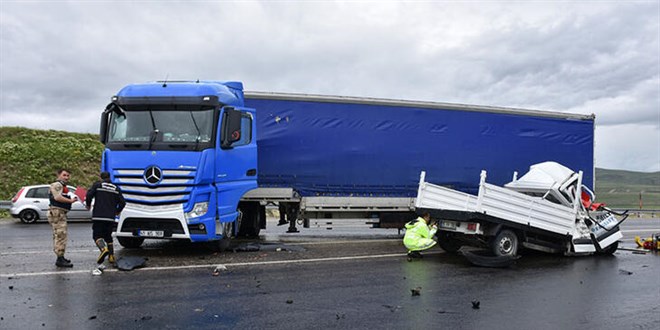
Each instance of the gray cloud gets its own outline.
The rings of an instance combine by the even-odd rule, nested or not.
[[[33,2],[3,1],[0,11],[0,124],[91,132],[98,129],[98,115],[111,96],[125,84],[165,79],[214,79],[243,81],[248,90],[347,95],[493,105],[597,114],[597,166],[638,170],[660,170],[660,150],[658,134],[660,127],[660,7],[657,1],[619,2],[534,2],[530,3],[458,2],[245,2]],[[628,154],[628,161],[609,155]],[[646,134],[647,148],[638,146]],[[614,141],[608,133],[611,129],[618,132]]]

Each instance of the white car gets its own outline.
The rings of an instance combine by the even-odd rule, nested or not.
[[[49,189],[50,185],[36,185],[32,186],[26,186],[21,188],[12,200],[12,205],[9,211],[13,217],[18,218],[24,223],[33,223],[39,220],[47,220],[47,215],[49,207]],[[76,201],[72,206],[71,210],[67,215],[67,219],[91,219],[91,211],[86,210],[85,206],[81,201]],[[76,188],[71,186],[67,186],[72,196],[75,192]]]

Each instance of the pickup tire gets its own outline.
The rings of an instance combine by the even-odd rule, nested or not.
[[[448,253],[454,254],[462,247],[462,243],[451,234],[446,232],[440,232],[436,233],[437,239],[438,244],[442,249]]]
[[[28,209],[24,210],[19,213],[19,217],[21,221],[22,222],[26,224],[35,223],[39,218],[39,216],[37,212],[31,209]]]
[[[120,245],[125,248],[131,249],[135,249],[140,247],[144,241],[144,238],[126,237],[117,237],[117,239]]]
[[[598,254],[605,255],[611,255],[615,253],[618,248],[619,242],[615,242],[606,248],[600,251]]]
[[[491,242],[491,247],[492,251],[495,256],[516,256],[518,249],[518,238],[516,234],[512,231],[508,229],[502,229],[498,234]]]

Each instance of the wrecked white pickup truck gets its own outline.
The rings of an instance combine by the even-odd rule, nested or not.
[[[482,172],[477,196],[425,182],[425,172],[421,172],[417,198],[415,204],[418,212],[428,211],[433,219],[438,219],[438,244],[447,252],[456,252],[464,245],[490,248],[495,256],[515,256],[522,247],[552,253],[563,253],[567,255],[589,254],[593,253],[614,254],[622,237],[619,226],[627,217],[627,212],[618,213],[600,204],[593,203],[594,195],[588,188],[582,185],[582,171],[577,173],[555,162],[546,162],[530,166],[530,171],[519,179],[515,172],[513,181],[501,187],[486,183],[487,171]]]

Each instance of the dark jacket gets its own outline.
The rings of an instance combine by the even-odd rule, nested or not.
[[[115,216],[122,211],[126,204],[119,187],[109,182],[100,181],[93,184],[86,195],[86,205],[90,208],[93,199],[95,200],[92,215],[92,220],[113,221],[115,220]]]

